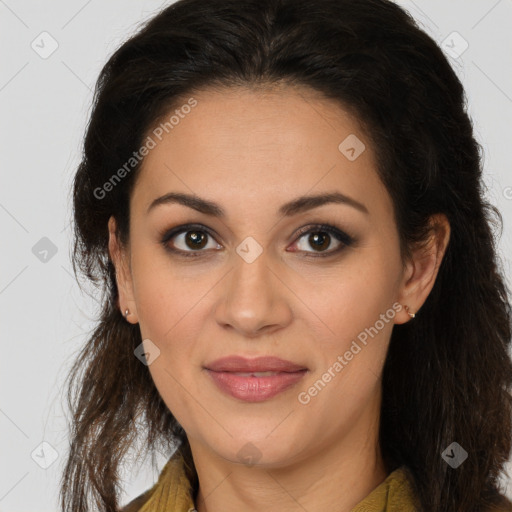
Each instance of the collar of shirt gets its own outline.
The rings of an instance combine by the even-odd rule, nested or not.
[[[160,474],[158,480],[153,487],[127,505],[122,512],[195,512],[194,498],[194,490],[186,464],[181,453],[178,449],[165,465]],[[350,512],[416,512],[415,498],[409,474],[406,467],[402,466],[394,471],[365,498],[354,507]]]

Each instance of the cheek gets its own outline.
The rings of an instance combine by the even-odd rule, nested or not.
[[[208,305],[205,289],[212,286],[211,277],[206,276],[200,279],[191,280],[170,265],[170,261],[153,254],[141,253],[132,257],[132,270],[134,278],[134,288],[139,323],[142,339],[149,339],[158,349],[158,355],[148,367],[153,381],[164,402],[182,426],[187,430],[193,431],[196,422],[190,419],[197,416],[197,401],[202,402],[200,390],[195,389],[191,367],[199,365],[196,342],[199,338],[200,330],[205,321]]]
[[[395,263],[381,255],[354,257],[337,271],[304,278],[297,282],[297,296],[305,298],[304,302],[315,316],[322,321],[328,339],[330,335],[333,340],[354,338],[361,330],[374,324],[384,312],[391,307],[396,297],[398,269]]]
[[[341,428],[347,428],[357,422],[357,418],[372,404],[380,389],[380,379],[393,326],[393,319],[395,314],[389,292],[377,293],[374,287],[351,286],[348,282],[341,286],[332,289],[331,300],[325,303],[322,295],[317,296],[316,310],[329,329],[322,328],[323,336],[315,336],[315,368],[307,382],[300,388],[297,398],[300,410],[303,406],[309,417],[323,418],[325,434],[334,434]],[[337,309],[332,309],[332,302],[337,303]]]
[[[317,331],[312,336],[320,350],[316,350],[318,358],[314,378],[319,379],[324,375],[332,392],[345,392],[349,389],[356,394],[365,394],[375,382],[382,370],[396,312],[393,308],[397,290],[396,284],[399,268],[393,255],[389,256],[384,252],[375,249],[358,258],[339,271],[339,277],[333,280],[332,274],[316,281],[315,286],[307,286],[306,281],[298,293],[307,298],[307,304],[317,320],[309,326],[316,326]]]
[[[193,332],[184,333],[198,325],[197,317],[201,315],[207,302],[206,292],[214,286],[215,280],[206,272],[196,273],[192,277],[189,271],[183,269],[183,265],[176,265],[166,253],[160,249],[134,251],[132,258],[132,273],[134,281],[134,291],[140,328],[143,337],[158,340],[161,344],[166,344],[171,340],[193,340]]]
[[[132,255],[132,273],[134,281],[134,290],[139,323],[142,339],[149,339],[159,348],[160,356],[150,368],[156,382],[162,379],[166,380],[164,389],[173,388],[174,384],[170,374],[176,377],[180,383],[190,380],[190,367],[201,367],[203,355],[198,346],[204,326],[211,324],[212,298],[212,291],[219,279],[217,274],[208,270],[207,266],[176,264],[165,252],[157,250],[135,250]]]

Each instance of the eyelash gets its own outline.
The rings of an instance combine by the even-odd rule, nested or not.
[[[341,244],[338,248],[333,250],[315,253],[306,252],[309,257],[315,258],[319,257],[324,258],[337,254],[345,248],[350,246],[356,242],[356,239],[337,228],[327,224],[312,224],[299,229],[295,236],[297,240],[310,233],[326,233],[333,236]],[[208,227],[198,224],[188,224],[179,226],[165,232],[161,236],[161,243],[164,249],[180,256],[193,258],[200,257],[204,250],[190,251],[184,251],[180,249],[173,248],[168,245],[168,242],[177,235],[191,231],[198,231],[203,232],[215,240],[215,237]]]

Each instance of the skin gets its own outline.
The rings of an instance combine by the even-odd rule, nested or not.
[[[388,476],[377,441],[381,398],[381,375],[393,325],[412,320],[403,307],[307,405],[298,402],[298,394],[312,386],[350,347],[353,340],[397,302],[418,313],[432,288],[451,232],[445,216],[435,217],[436,227],[427,246],[402,263],[391,199],[376,172],[375,154],[357,121],[335,103],[308,90],[286,87],[264,92],[247,89],[207,90],[193,96],[199,104],[146,155],[130,201],[130,243],[122,248],[115,234],[115,218],[109,219],[109,251],[116,268],[120,311],[130,310],[127,321],[140,324],[142,339],[150,339],[161,353],[148,367],[160,395],[187,433],[200,483],[196,507],[199,512],[325,510],[349,511]],[[249,357],[272,354],[309,368],[301,383],[261,403],[245,403],[219,391],[203,368],[209,362],[232,353]],[[165,250],[160,237],[165,230],[187,223],[198,223],[213,230],[215,238],[208,237],[198,258],[180,257]],[[318,252],[308,241],[308,234],[297,236],[298,229],[316,223],[330,224],[357,239],[329,257],[314,257]],[[329,203],[288,217],[278,214],[279,206],[300,196],[339,191],[366,206],[367,215],[348,204]],[[153,200],[171,191],[191,194],[216,202],[227,212],[222,220],[177,203],[160,205],[146,212]],[[353,162],[340,152],[338,145],[353,133],[367,146]],[[249,264],[235,250],[248,235],[254,238],[264,251]],[[238,453],[249,443],[255,446],[260,457],[255,465],[245,464]],[[167,244],[193,253],[183,233],[176,236]],[[322,250],[333,251],[341,245],[333,235]]]

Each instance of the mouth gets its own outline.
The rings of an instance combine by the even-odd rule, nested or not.
[[[238,356],[229,356],[207,364],[204,368],[219,390],[225,394],[245,402],[261,402],[269,399],[285,391],[298,383],[308,371],[307,367],[274,357],[261,357],[253,359],[249,359]]]
[[[277,357],[269,356],[264,356],[251,359],[234,355],[221,358],[205,365],[205,368],[212,371],[221,372],[246,373],[285,372],[294,372],[308,369],[303,365],[298,364]]]
[[[225,373],[229,373],[243,377],[265,377],[277,375],[283,372],[267,371],[259,371],[257,372],[227,372]]]

